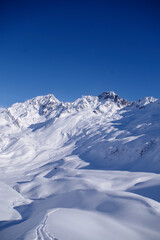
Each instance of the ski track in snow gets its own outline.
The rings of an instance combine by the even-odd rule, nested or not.
[[[48,233],[46,229],[46,224],[48,217],[49,213],[47,214],[46,215],[43,221],[40,225],[39,227],[38,225],[37,231],[37,235],[36,240],[58,240],[58,239],[51,236],[52,235]],[[56,211],[58,211],[58,209],[56,209],[52,211],[52,213]]]
[[[29,100],[24,103],[16,103],[8,109],[0,109],[0,222],[0,240],[75,240],[98,239],[100,235],[103,240],[109,239],[113,240],[117,239],[124,240],[132,239],[137,240],[160,240],[160,234],[160,153],[160,101],[151,97],[143,98],[136,102],[128,102],[111,91],[110,93],[102,93],[99,97],[85,96],[72,103],[62,103],[52,95],[42,96]],[[85,225],[85,218],[89,220]],[[92,227],[94,234],[90,234]],[[90,230],[86,229],[88,224]],[[83,231],[79,232],[82,226]]]

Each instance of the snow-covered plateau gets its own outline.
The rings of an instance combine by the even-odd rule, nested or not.
[[[0,240],[105,240],[160,240],[160,100],[150,97],[143,98],[137,101],[131,102],[123,99],[113,92],[105,92],[97,97],[93,96],[83,96],[72,103],[59,101],[51,94],[34,98],[22,103],[17,103],[6,109],[0,107]]]

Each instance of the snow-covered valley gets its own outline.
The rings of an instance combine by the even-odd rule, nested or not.
[[[148,96],[133,103],[121,98],[113,92],[105,92],[97,97],[91,96],[85,96],[72,103],[62,103],[52,95],[40,96],[22,103],[17,103],[6,109],[0,108],[0,240],[33,240],[51,239],[58,240],[119,240],[131,239],[138,240],[160,240],[160,100]]]

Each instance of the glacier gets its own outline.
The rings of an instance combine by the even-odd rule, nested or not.
[[[137,101],[128,101],[113,92],[105,92],[97,96],[84,96],[73,102],[61,102],[51,94],[44,96],[39,96],[21,103],[16,103],[8,108],[0,108],[0,239],[5,240],[47,240],[51,239],[58,240],[107,240],[126,240],[130,239],[139,240],[160,240],[160,100],[153,97],[145,97]]]

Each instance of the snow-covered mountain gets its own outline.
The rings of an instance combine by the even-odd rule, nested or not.
[[[16,103],[7,109],[1,108],[0,113],[0,193],[0,239],[28,239],[89,240],[99,239],[103,240],[110,239],[132,239],[136,240],[147,239],[151,240],[160,239],[159,221],[160,217],[160,199],[158,191],[160,192],[160,100],[150,97],[143,98],[134,102],[127,101],[113,92],[105,92],[97,96],[84,96],[73,102],[61,102],[51,94],[34,98],[22,103]]]

